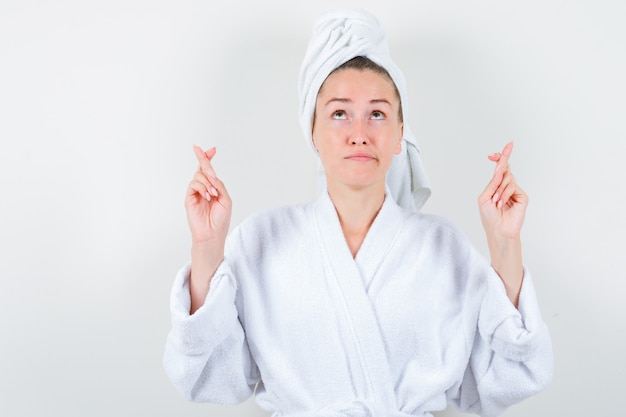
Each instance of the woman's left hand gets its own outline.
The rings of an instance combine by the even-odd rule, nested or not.
[[[489,160],[494,161],[496,165],[492,179],[480,195],[478,201],[482,223],[489,241],[494,242],[519,238],[528,202],[528,196],[518,185],[510,169],[509,160],[513,147],[513,142],[509,142],[504,148],[502,153],[495,153],[488,156]]]
[[[489,156],[490,160],[496,163],[495,171],[491,180],[478,199],[481,220],[486,233],[491,259],[492,266],[504,283],[507,295],[513,304],[517,307],[524,273],[523,267],[520,235],[528,202],[528,196],[518,185],[510,169],[509,160],[513,147],[513,142],[509,142],[504,148],[501,154],[496,153]]]

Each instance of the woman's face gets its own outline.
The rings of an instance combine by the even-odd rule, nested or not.
[[[318,151],[326,173],[327,182],[329,186],[340,184],[353,188],[365,188],[373,185],[384,186],[385,177],[394,155],[401,151],[401,141],[403,134],[403,125],[399,117],[400,102],[392,82],[387,78],[371,70],[343,69],[331,74],[325,81],[317,97],[313,130],[313,142]]]

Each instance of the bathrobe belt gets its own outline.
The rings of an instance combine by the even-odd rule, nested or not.
[[[314,411],[285,415],[280,417],[379,417],[383,416],[388,417],[432,417],[432,414],[421,414],[417,415],[413,414],[408,414],[395,410],[384,410],[374,409],[369,403],[362,401],[356,401],[348,403],[336,404]]]

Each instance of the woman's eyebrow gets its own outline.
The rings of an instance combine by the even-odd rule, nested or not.
[[[326,102],[326,106],[333,102],[348,103],[352,102],[352,100],[348,98],[341,98],[335,97],[337,98],[332,98]],[[379,99],[374,99],[370,100],[371,105],[372,104],[379,103],[385,103],[391,106],[392,105],[390,101],[386,99],[382,98]]]
[[[352,100],[347,98],[332,98],[326,102],[326,106],[333,102],[337,102],[346,103],[352,102]]]
[[[370,100],[370,103],[374,104],[375,103],[385,103],[391,106],[392,105],[390,101],[386,99],[382,98],[380,99],[376,99]]]

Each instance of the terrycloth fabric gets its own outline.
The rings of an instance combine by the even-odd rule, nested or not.
[[[372,15],[362,10],[341,10],[328,13],[320,17],[316,23],[299,73],[298,88],[300,104],[299,109],[300,123],[307,141],[314,150],[312,139],[312,121],[318,92],[323,82],[333,70],[356,56],[365,56],[386,69],[392,78],[399,92],[404,116],[404,134],[402,152],[394,157],[391,167],[387,175],[387,183],[400,206],[418,211],[429,197],[431,193],[428,180],[422,163],[416,139],[406,121],[409,114],[405,79],[403,73],[391,59],[386,41],[386,36],[380,22]],[[320,173],[320,184],[325,186],[325,179],[321,168]]]
[[[429,416],[450,403],[463,410],[493,417],[501,413],[505,408],[541,390],[552,377],[552,351],[549,333],[541,317],[530,276],[526,270],[518,311],[508,301],[502,282],[488,263],[451,224],[441,218],[400,208],[388,194],[355,259],[346,244],[335,209],[326,192],[315,203],[272,210],[254,215],[232,231],[228,238],[225,259],[214,276],[205,304],[193,315],[189,315],[188,265],[177,275],[171,296],[172,328],[167,340],[163,366],[176,387],[190,400],[237,404],[252,395],[256,385],[256,400],[261,407],[274,412],[274,416],[307,417]]]

